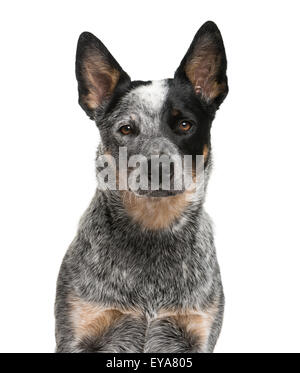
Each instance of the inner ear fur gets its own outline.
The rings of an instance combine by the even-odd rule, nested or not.
[[[209,21],[204,24],[199,30],[195,36],[193,41],[178,69],[175,74],[175,77],[186,78],[193,86],[195,94],[200,97],[208,103],[216,102],[219,105],[224,99],[228,93],[228,89],[226,72],[227,64],[225,50],[221,34],[217,27],[213,22]]]
[[[76,75],[78,83],[79,99],[79,104],[93,120],[95,111],[98,107],[102,106],[109,101],[118,84],[125,81],[130,81],[129,76],[125,73],[117,62],[100,40],[90,33],[86,32],[80,35],[78,42],[76,58]]]

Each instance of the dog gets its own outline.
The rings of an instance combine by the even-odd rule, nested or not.
[[[205,183],[202,190],[177,190],[173,188],[148,191],[125,189],[97,188],[91,203],[81,219],[76,236],[63,259],[58,278],[55,306],[56,330],[56,352],[93,352],[120,353],[124,352],[177,353],[213,352],[222,326],[224,306],[224,297],[219,267],[216,256],[211,219],[204,210],[205,191],[212,166],[210,131],[215,114],[228,92],[226,55],[221,34],[215,23],[207,21],[198,31],[172,79],[157,81],[132,81],[100,40],[90,33],[84,32],[79,37],[76,56],[76,75],[78,83],[79,103],[89,117],[94,120],[100,132],[100,142],[96,161],[106,154],[116,159],[121,149],[126,148],[128,157],[139,153],[149,160],[152,155],[192,156],[194,172],[196,155],[202,156]],[[105,169],[97,165],[97,175]],[[151,169],[147,176],[151,181]],[[117,184],[122,181],[116,176]]]

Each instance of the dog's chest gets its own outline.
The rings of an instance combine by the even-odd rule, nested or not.
[[[209,250],[200,248],[200,243],[193,239],[179,240],[142,240],[122,241],[117,238],[112,242],[103,244],[93,248],[90,262],[85,270],[90,280],[86,284],[86,291],[100,302],[110,306],[116,304],[126,307],[141,308],[149,312],[163,308],[184,308],[188,302],[190,306],[198,304],[199,300],[206,294],[212,279],[212,267],[208,262]]]

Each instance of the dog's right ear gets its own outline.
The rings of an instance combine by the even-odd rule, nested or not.
[[[130,78],[126,72],[124,72],[120,66],[101,41],[92,34],[84,31],[80,36],[78,41],[76,57],[76,76],[78,83],[79,103],[91,119],[95,119],[95,111],[97,108],[105,106],[109,101],[115,91],[119,86],[129,84]]]

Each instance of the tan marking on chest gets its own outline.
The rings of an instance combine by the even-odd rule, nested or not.
[[[134,221],[139,223],[144,227],[148,229],[155,230],[163,229],[169,227],[183,212],[189,206],[189,200],[188,196],[190,192],[185,192],[174,196],[166,197],[137,197],[131,192],[125,191],[123,194],[123,204],[128,214],[132,217]]]
[[[76,338],[81,338],[87,335],[99,335],[104,333],[115,323],[124,315],[129,314],[138,316],[139,313],[134,311],[126,311],[115,309],[102,307],[95,303],[87,302],[75,296],[70,296],[68,300],[69,308],[70,318],[73,328],[74,334]]]
[[[183,312],[179,311],[175,311],[161,310],[157,313],[157,318],[162,319],[167,318],[173,320],[175,323],[189,334],[190,334],[196,338],[201,347],[205,347],[208,340],[210,334],[211,328],[218,312],[218,308],[216,304],[213,304],[204,311],[198,311],[192,310]]]

